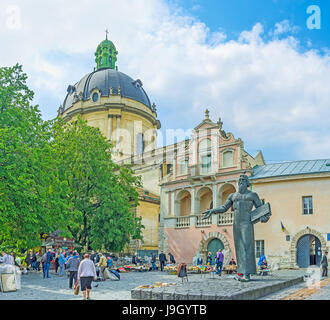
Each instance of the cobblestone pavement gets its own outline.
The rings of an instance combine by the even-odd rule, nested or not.
[[[60,277],[52,273],[50,279],[43,279],[41,272],[31,272],[21,277],[21,284],[22,288],[16,292],[0,293],[0,300],[82,300],[82,294],[75,296],[68,286],[69,280],[67,276]],[[165,282],[178,283],[176,287],[180,291],[185,289],[186,283],[182,284],[181,279],[178,279],[176,275],[172,275],[156,271],[158,272],[135,272],[121,273],[121,281],[115,281],[107,280],[103,282],[93,282],[92,286],[91,298],[95,300],[131,300],[131,289],[135,288],[141,285],[148,285],[153,284],[158,281]],[[233,276],[229,275],[212,278],[208,275],[203,276],[192,273],[189,277],[189,284],[200,284],[199,288],[211,290],[208,283],[211,283],[215,290],[220,287],[224,290],[230,290],[238,285],[243,289],[248,286],[252,286],[257,285],[259,281],[247,283],[241,283],[231,280]],[[261,300],[280,300],[296,293],[300,290],[308,288],[307,283],[304,282],[299,284],[272,294],[260,299]],[[322,285],[309,295],[303,297],[307,300],[330,300],[330,279],[322,280]],[[300,275],[304,272],[294,271],[283,271],[281,276],[286,276],[294,274]],[[204,287],[207,282],[208,286]]]
[[[278,291],[274,293],[261,298],[258,300],[330,300],[330,277],[321,279],[319,278],[312,282],[308,281],[308,280],[298,284],[282,290]]]
[[[43,279],[42,272],[31,271],[29,274],[21,276],[21,289],[14,292],[0,293],[0,300],[82,300],[82,293],[80,292],[79,296],[74,295],[72,289],[69,289],[69,278],[65,276],[60,277],[52,272],[50,274],[50,278]],[[157,272],[136,272],[120,273],[121,279],[120,281],[107,280],[102,282],[93,282],[92,287],[91,298],[95,300],[131,300],[131,289],[140,285],[153,284],[157,281],[166,282],[177,282],[178,280],[177,276],[155,271]],[[99,285],[95,289],[95,285]]]

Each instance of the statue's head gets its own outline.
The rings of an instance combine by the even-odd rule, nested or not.
[[[240,193],[243,192],[245,192],[248,188],[250,186],[250,182],[247,175],[243,174],[241,175],[240,175],[238,183],[238,188]]]

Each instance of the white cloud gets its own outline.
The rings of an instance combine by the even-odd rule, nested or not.
[[[291,25],[289,20],[284,20],[275,24],[275,29],[270,31],[269,34],[270,36],[277,37],[286,33],[296,33],[299,29],[299,27],[297,26],[293,26]]]
[[[138,0],[116,1],[102,0],[71,2],[62,0],[50,1],[15,1],[20,10],[20,21],[15,24],[21,28],[7,28],[6,9],[12,2],[5,0],[0,3],[0,21],[4,21],[0,29],[0,41],[7,44],[0,52],[1,65],[11,65],[18,61],[22,63],[37,97],[50,96],[50,100],[43,98],[39,103],[45,119],[53,118],[65,96],[67,85],[73,84],[94,68],[94,52],[98,43],[104,39],[106,27],[110,30],[109,36],[119,51],[117,64],[120,70],[134,78],[140,78],[151,100],[156,102],[163,128],[194,128],[203,118],[205,108],[209,108],[211,117],[215,122],[220,116],[224,123],[224,129],[243,139],[253,149],[263,149],[270,145],[274,147],[271,158],[275,159],[277,151],[287,150],[291,157],[308,158],[330,157],[329,142],[330,112],[329,108],[330,58],[329,52],[325,48],[322,55],[314,50],[299,52],[299,41],[295,36],[297,29],[284,20],[275,25],[270,33],[265,33],[264,26],[259,22],[249,30],[242,30],[237,40],[227,40],[224,32],[211,33],[207,26],[193,17],[184,15],[179,7],[171,7],[163,1],[147,0],[142,2]],[[48,101],[59,101],[50,111]],[[51,57],[52,53],[59,53],[63,58]]]

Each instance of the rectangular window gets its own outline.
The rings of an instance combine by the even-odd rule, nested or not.
[[[256,258],[260,258],[260,256],[264,254],[264,240],[256,240],[255,242],[256,254]]]
[[[211,171],[211,154],[204,156],[201,157],[201,173],[203,174],[207,173]]]
[[[188,170],[189,159],[184,159],[180,161],[179,162],[179,174],[187,174]]]
[[[303,198],[302,196],[303,206],[303,213],[304,215],[313,214],[313,207],[312,196],[304,196]]]

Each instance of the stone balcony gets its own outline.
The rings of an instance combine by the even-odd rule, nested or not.
[[[213,224],[220,226],[232,225],[234,220],[234,212],[229,212],[227,213],[214,215],[204,220],[202,219],[203,215],[199,214],[194,214],[183,216],[178,217],[174,217],[170,216],[164,217],[164,228],[174,228],[179,229],[193,227],[191,226],[198,227],[209,227]]]

